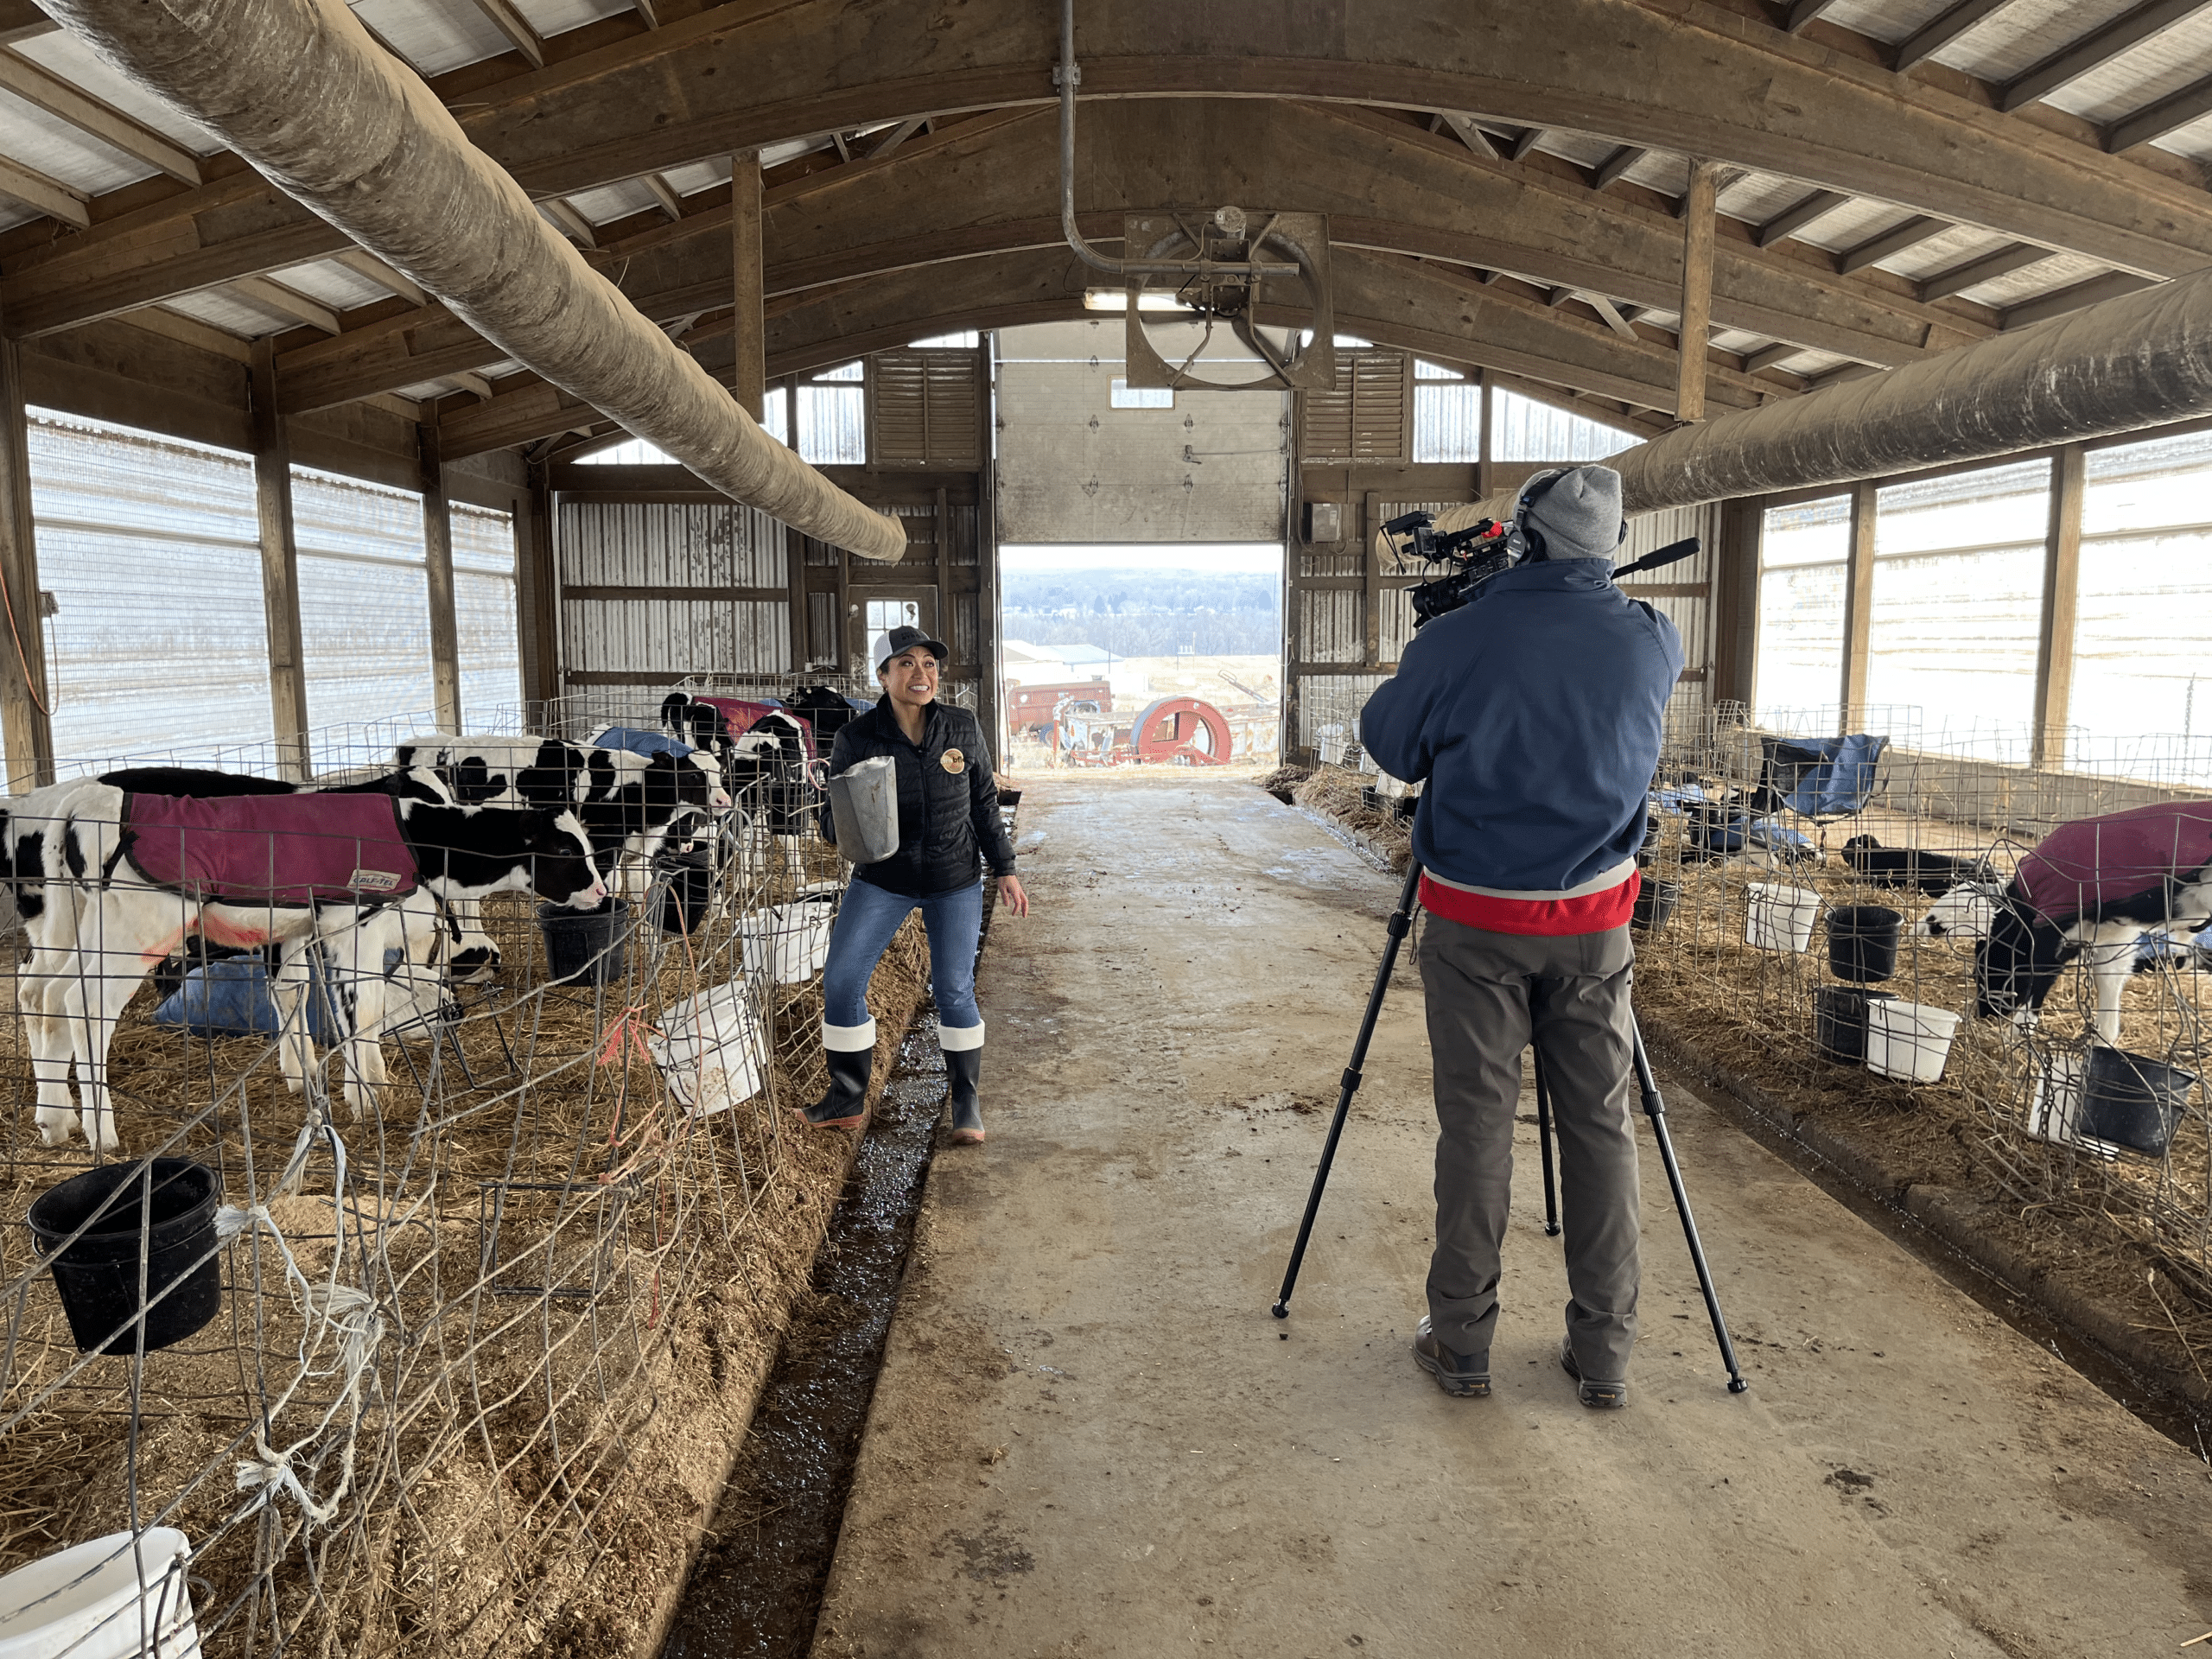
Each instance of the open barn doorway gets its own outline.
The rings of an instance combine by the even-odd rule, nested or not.
[[[1273,767],[1279,755],[1281,725],[1283,547],[1279,543],[1014,545],[1001,549],[1002,705],[1007,712],[1011,767],[1111,769],[1143,765]]]

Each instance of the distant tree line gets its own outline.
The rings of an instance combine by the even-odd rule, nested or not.
[[[1090,644],[1125,656],[1167,656],[1186,647],[1202,655],[1274,655],[1281,649],[1281,577],[1273,574],[1211,574],[1200,571],[1100,569],[1070,572],[1005,575],[1002,579],[1005,635],[1042,645]]]

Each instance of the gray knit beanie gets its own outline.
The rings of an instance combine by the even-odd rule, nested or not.
[[[1527,526],[1542,539],[1543,556],[1554,560],[1611,556],[1624,539],[1620,475],[1611,468],[1592,465],[1571,469],[1544,490],[1527,512]]]

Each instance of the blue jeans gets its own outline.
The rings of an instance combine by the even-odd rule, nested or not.
[[[941,1025],[968,1029],[982,1023],[975,999],[974,979],[982,917],[982,882],[918,899],[891,893],[856,877],[849,883],[835,922],[823,975],[824,1020],[832,1027],[859,1027],[870,1020],[867,994],[873,971],[899,927],[916,907],[921,909],[931,950],[932,990]]]

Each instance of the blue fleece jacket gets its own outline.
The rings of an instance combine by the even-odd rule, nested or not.
[[[1369,755],[1392,777],[1427,783],[1414,820],[1414,853],[1425,867],[1446,880],[1486,892],[1535,898],[1569,892],[1633,858],[1643,836],[1646,796],[1661,750],[1663,709],[1679,677],[1683,652],[1674,624],[1612,583],[1611,562],[1601,558],[1528,563],[1488,580],[1467,605],[1425,626],[1406,648],[1397,674],[1374,692],[1361,717],[1361,740]]]

